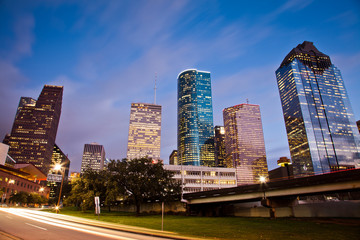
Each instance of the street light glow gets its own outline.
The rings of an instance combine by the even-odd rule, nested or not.
[[[58,171],[59,170],[60,170],[62,166],[60,164],[56,164],[54,167],[54,170]]]
[[[259,179],[261,183],[265,183],[266,181],[266,177],[262,176],[261,175]]]

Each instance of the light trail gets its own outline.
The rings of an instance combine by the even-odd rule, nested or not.
[[[79,225],[80,224],[76,224],[53,219],[43,216],[38,216],[34,217],[27,213],[26,210],[17,209],[13,209],[9,208],[10,209],[0,209],[2,211],[22,217],[35,221],[50,225],[68,229],[78,231],[103,237],[125,240],[136,240],[135,238],[131,238],[114,235],[112,234],[99,232],[92,230],[75,227],[75,225]],[[88,227],[89,229],[88,225],[83,227]]]

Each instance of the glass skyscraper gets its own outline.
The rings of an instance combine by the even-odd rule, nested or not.
[[[5,138],[6,143],[10,145],[9,155],[19,163],[31,163],[42,170],[47,175],[52,163],[52,156],[59,122],[61,113],[62,100],[63,90],[63,86],[55,86],[45,85],[38,99],[37,100],[27,97],[21,97],[11,132],[12,133]]]
[[[132,103],[131,105],[130,118],[128,140],[127,153],[127,159],[129,160],[137,158],[147,157],[156,160],[160,160],[161,132],[161,105],[152,104],[144,103]]]
[[[214,139],[213,116],[212,101],[210,72],[200,71],[193,69],[182,71],[178,76],[178,154],[179,164],[198,166],[214,166],[215,162],[214,157]]]
[[[226,161],[233,166],[237,168],[237,177],[238,185],[259,183],[261,177],[268,178],[268,172],[264,139],[260,110],[259,105],[249,104],[240,104],[235,106],[230,107],[223,110],[223,114],[225,131],[225,137]]]
[[[353,113],[340,71],[331,63],[330,57],[322,53],[310,42],[305,41],[292,50],[285,58],[276,72],[277,81],[281,100],[293,167],[295,176],[301,176],[325,173],[338,170],[360,167],[359,144],[359,134],[357,130]]]

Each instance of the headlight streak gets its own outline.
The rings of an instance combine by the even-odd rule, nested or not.
[[[134,238],[130,238],[126,237],[118,236],[112,234],[97,232],[92,230],[84,229],[77,227],[71,226],[72,223],[68,223],[63,221],[56,220],[41,216],[37,216],[36,218],[32,216],[28,213],[26,213],[26,210],[14,209],[9,208],[11,209],[1,209],[1,211],[7,212],[12,214],[32,220],[43,223],[59,227],[87,233],[109,238],[125,240],[137,240]],[[89,226],[84,226],[87,227]]]

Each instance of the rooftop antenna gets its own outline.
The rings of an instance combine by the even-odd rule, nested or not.
[[[156,104],[156,92],[157,86],[156,88],[157,76],[157,72],[155,72],[155,80],[154,93],[154,104]]]
[[[246,101],[248,105],[249,103],[249,101],[247,97]]]

